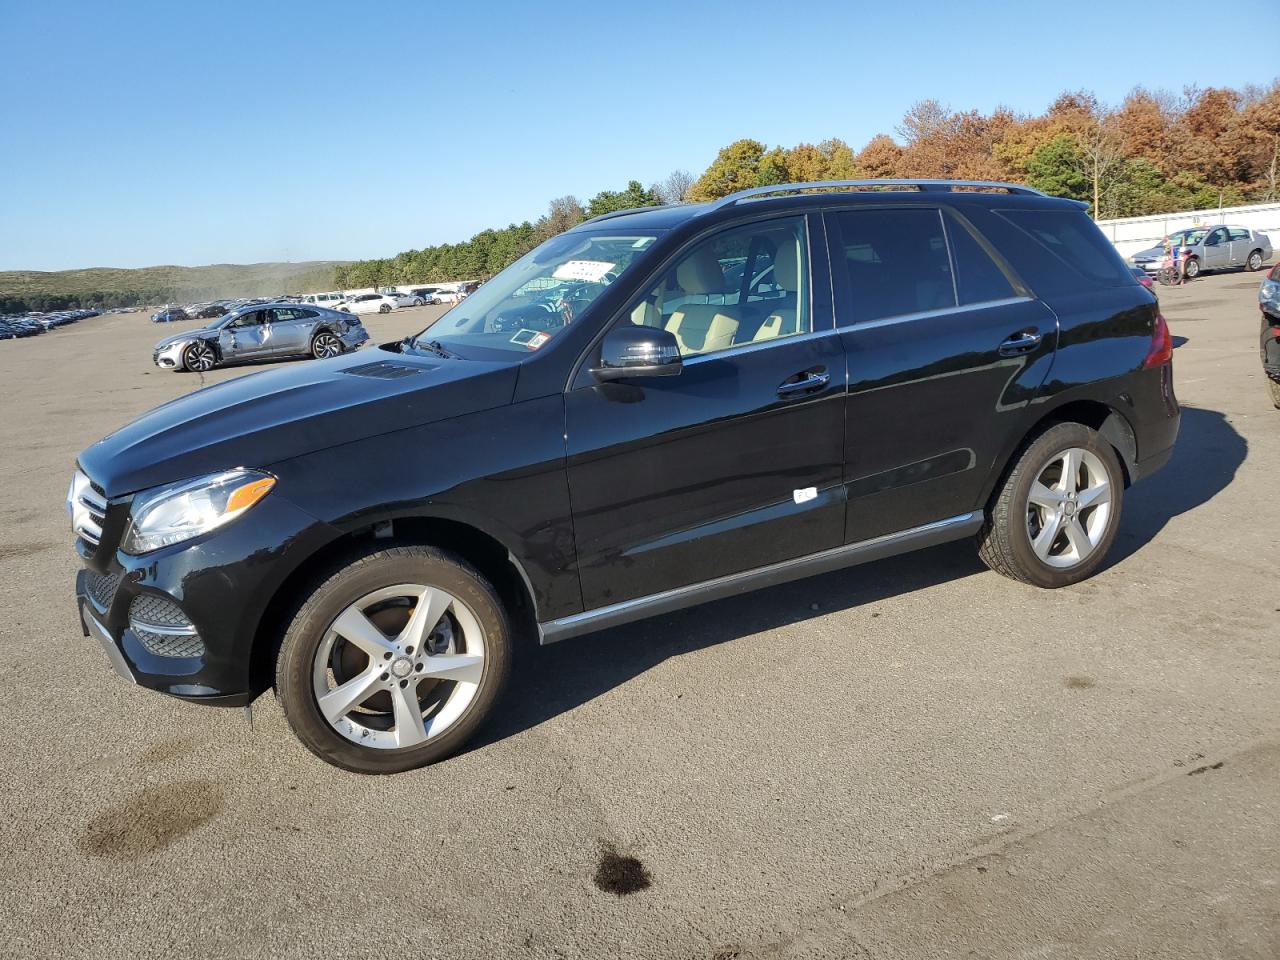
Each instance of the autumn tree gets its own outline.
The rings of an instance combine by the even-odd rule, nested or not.
[[[687,196],[690,201],[696,202],[714,200],[739,190],[758,185],[758,169],[766,148],[759,140],[741,139],[722,148],[713,162],[688,190]]]

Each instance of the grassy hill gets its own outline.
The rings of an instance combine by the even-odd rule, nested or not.
[[[32,271],[0,271],[0,313],[34,309],[58,309],[82,306],[126,306],[164,302],[259,296],[329,289],[333,287],[335,270],[343,261],[314,261],[297,263],[219,264],[198,267],[160,266],[134,269],[98,268],[50,272]]]

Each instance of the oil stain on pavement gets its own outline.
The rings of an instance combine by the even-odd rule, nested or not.
[[[93,819],[77,845],[87,855],[127,862],[138,860],[163,849],[221,813],[225,806],[221,788],[210,780],[201,779],[146,788],[118,806],[107,809]]]
[[[595,885],[603,891],[620,896],[624,896],[648,888],[652,882],[650,874],[641,861],[634,857],[622,855],[610,844],[604,843],[601,848],[601,852],[594,878]]]

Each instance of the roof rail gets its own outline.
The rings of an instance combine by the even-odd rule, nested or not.
[[[576,226],[581,226],[621,216],[628,215],[658,208],[659,205],[650,204],[650,205],[643,206],[612,211],[602,214],[581,222]]]
[[[792,192],[800,190],[824,189],[828,190],[849,187],[913,187],[921,191],[938,191],[949,192],[955,187],[1002,189],[1014,194],[1047,197],[1043,192],[1027,186],[1004,182],[969,180],[928,179],[863,179],[859,180],[837,180],[780,184],[746,189],[730,194],[714,202],[710,207],[711,211],[749,199],[776,193]]]

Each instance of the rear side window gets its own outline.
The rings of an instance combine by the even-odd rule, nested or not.
[[[961,306],[1007,299],[1018,295],[1006,276],[965,226],[949,215],[946,222],[955,268],[957,294]]]
[[[1043,287],[1061,290],[1070,284],[1064,281],[1072,275],[1108,286],[1132,284],[1134,280],[1113,246],[1082,210],[1045,209],[995,210],[998,217],[1013,225],[1024,238],[1029,238],[1035,244],[1017,253],[1001,245],[1001,251],[1018,259],[1030,259],[1034,264],[1033,278],[1027,278],[1038,291]],[[1057,273],[1057,277],[1044,275]]]
[[[841,324],[862,322],[956,306],[955,291],[940,211],[935,208],[847,210],[835,214],[843,247],[844,268],[848,271],[852,300],[850,314]],[[837,259],[832,269],[842,268]]]
[[[1237,228],[1231,228],[1229,232],[1230,239],[1233,241],[1246,241],[1250,239],[1250,234],[1248,230]]]

